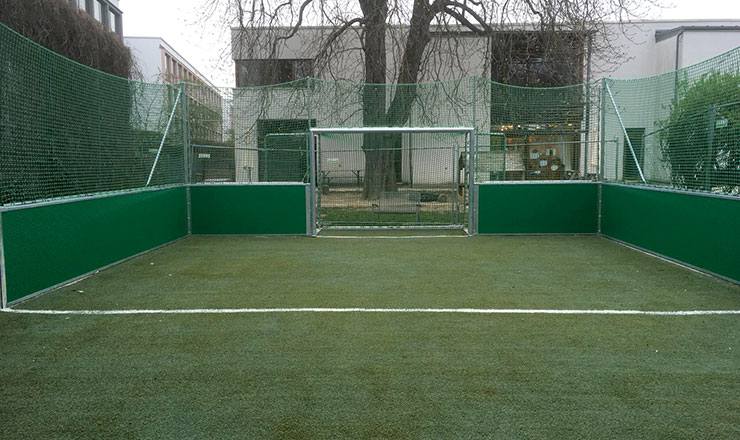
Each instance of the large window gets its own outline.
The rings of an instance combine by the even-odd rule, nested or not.
[[[511,85],[535,87],[545,87],[577,84],[583,82],[583,66],[585,51],[584,37],[578,34],[567,32],[555,32],[544,36],[536,32],[504,32],[496,34],[491,38],[492,68],[492,80]]]
[[[102,4],[100,1],[96,0],[93,4],[93,15],[95,19],[101,22],[102,22],[103,18],[103,9]]]
[[[269,85],[289,82],[311,76],[313,64],[312,59],[290,59],[288,60],[240,60],[236,61],[236,82],[237,86],[246,86]]]

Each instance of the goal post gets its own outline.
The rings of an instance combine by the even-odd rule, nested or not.
[[[309,145],[310,193],[312,236],[323,228],[340,228],[344,229],[365,228],[460,228],[473,235],[475,227],[474,173],[469,164],[475,163],[476,131],[474,127],[446,126],[440,127],[332,127],[310,129]]]

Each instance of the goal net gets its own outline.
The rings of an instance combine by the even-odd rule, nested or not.
[[[407,127],[376,127],[372,128],[328,128],[311,130],[313,135],[316,194],[315,199],[316,222],[319,228],[436,227],[464,228],[468,213],[468,164],[473,129],[462,127],[411,128]]]

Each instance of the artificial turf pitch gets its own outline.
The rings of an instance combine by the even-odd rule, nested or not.
[[[3,375],[0,396],[3,438],[194,438],[740,438],[740,315],[694,316],[555,315],[502,315],[423,313],[295,313],[151,315],[27,315],[1,313],[0,367]],[[388,239],[190,237],[18,305],[17,309],[83,310],[299,307],[740,310],[740,286],[706,276],[596,237],[503,237]]]

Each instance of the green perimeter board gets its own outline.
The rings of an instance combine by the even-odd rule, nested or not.
[[[631,188],[623,186],[604,184],[602,188],[602,234],[735,280],[740,282],[740,198],[735,200],[690,193],[667,192],[648,188]]]
[[[13,301],[139,253],[145,251],[187,235],[186,191],[184,187],[134,193],[118,194],[94,199],[80,200],[2,212],[2,225],[7,281],[7,301]]]
[[[596,183],[535,183],[531,184],[478,184],[478,233],[483,234],[589,234],[597,232],[598,187]]]
[[[191,214],[193,234],[306,234],[306,185],[193,185],[191,189]]]

